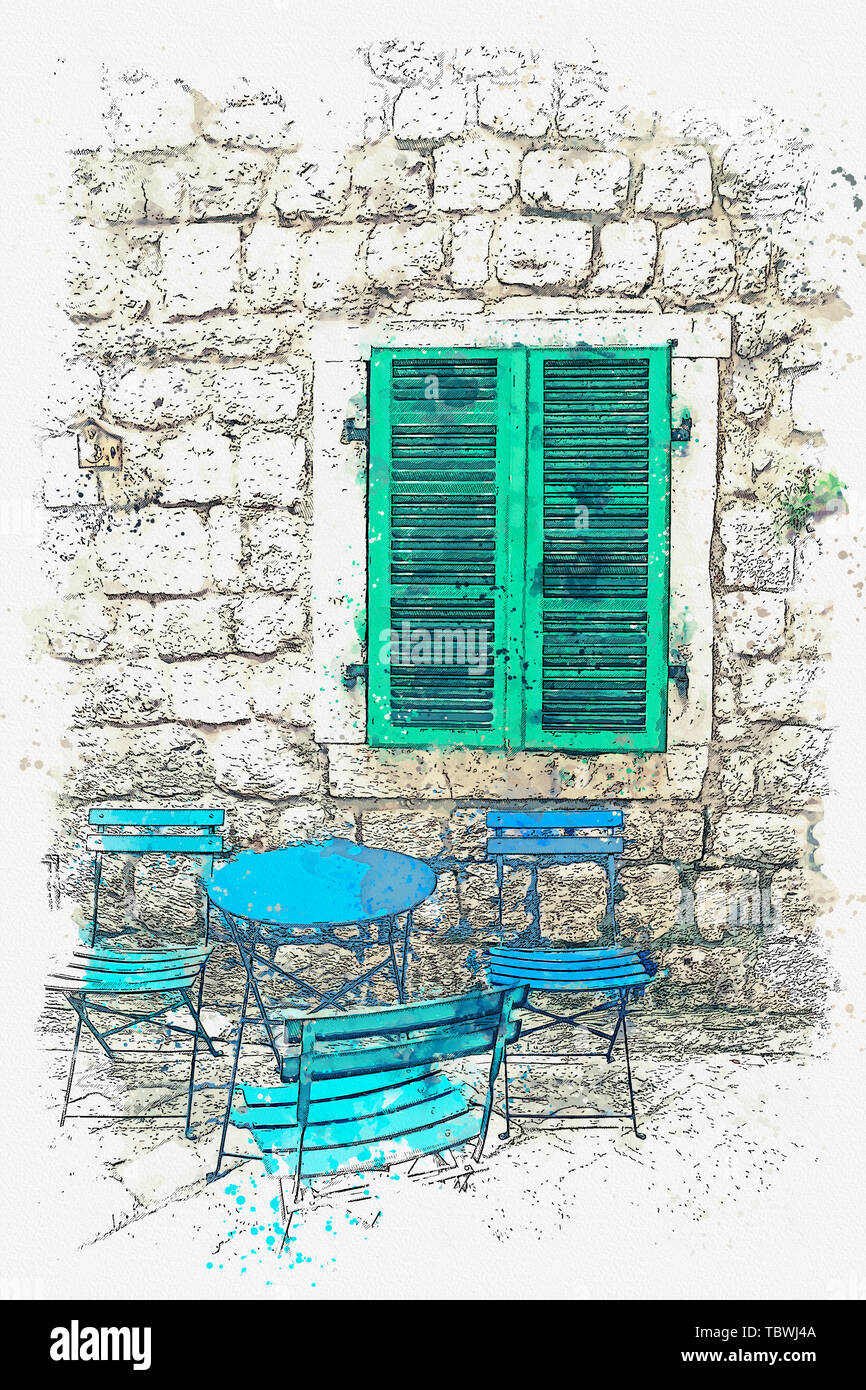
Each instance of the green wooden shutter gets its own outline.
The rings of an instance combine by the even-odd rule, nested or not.
[[[609,750],[658,751],[666,748],[668,621],[670,351],[668,347],[529,352],[529,424],[527,490],[526,677],[526,746],[591,752]]]
[[[510,736],[509,725],[519,716],[520,682],[506,676],[508,645],[514,638],[507,611],[511,564],[522,566],[522,511],[525,458],[525,382],[523,353],[482,349],[374,350],[371,360],[370,399],[368,646],[368,737],[370,744],[502,746]]]

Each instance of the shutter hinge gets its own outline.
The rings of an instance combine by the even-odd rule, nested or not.
[[[690,442],[692,426],[692,417],[688,411],[684,411],[681,417],[680,425],[671,428],[671,441],[678,443],[686,443]]]
[[[342,684],[347,689],[354,689],[359,679],[367,681],[368,669],[367,663],[350,663],[343,668],[342,679]]]
[[[680,695],[683,699],[687,698],[689,686],[689,677],[687,665],[683,663],[671,663],[668,667],[668,679],[674,682]]]
[[[349,443],[360,442],[369,445],[369,427],[359,427],[354,418],[344,418],[343,429],[340,438],[340,443]]]

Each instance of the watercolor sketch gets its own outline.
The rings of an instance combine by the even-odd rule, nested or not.
[[[52,196],[67,296],[48,350],[36,513],[44,590],[15,606],[33,687],[54,719],[36,754],[45,807],[34,832],[39,980],[17,1025],[34,1062],[36,1222],[62,1226],[57,1255],[44,1229],[24,1270],[48,1293],[238,1297],[562,1296],[864,1296],[862,1209],[830,1194],[854,1154],[861,1014],[832,949],[856,926],[856,902],[830,870],[836,681],[856,701],[860,580],[854,493],[859,457],[832,425],[858,359],[852,327],[863,274],[863,173],[834,147],[755,91],[729,105],[654,103],[622,82],[604,36],[500,43],[491,16],[472,43],[410,26],[334,50],[332,89],[315,100],[271,69],[210,86],[194,60],[102,64],[95,125],[80,136],[71,117]],[[292,6],[267,6],[275,27],[290,24]]]

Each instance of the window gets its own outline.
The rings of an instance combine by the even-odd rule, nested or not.
[[[666,746],[669,576],[670,406],[670,345],[636,348],[480,348],[376,349],[371,356],[368,536],[368,741],[375,745],[444,745],[585,751],[663,751]]]

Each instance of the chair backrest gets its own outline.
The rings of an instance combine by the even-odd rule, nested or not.
[[[223,835],[217,828],[223,825],[225,813],[222,809],[198,808],[180,810],[160,808],[123,807],[119,808],[94,808],[89,815],[89,825],[100,827],[101,833],[88,835],[86,849],[97,854],[112,853],[142,854],[147,853],[215,855],[223,850]]]
[[[527,988],[487,989],[417,1004],[390,1006],[363,1012],[321,1012],[287,1026],[290,1033],[300,1029],[300,1048],[297,1054],[284,1058],[281,1077],[285,1081],[300,1080],[302,1092],[304,1084],[341,1077],[352,1077],[403,1069],[493,1052],[498,1039],[515,1043],[520,1033],[520,1022],[512,1018],[512,1010],[525,1001]]]
[[[607,876],[607,917],[615,945],[617,940],[615,907],[616,860],[624,851],[622,809],[579,811],[556,810],[536,812],[489,812],[486,819],[487,829],[493,832],[487,842],[487,854],[496,864],[498,908],[498,930],[503,929],[503,903],[504,865],[529,865],[531,873],[529,900],[535,926],[540,930],[540,911],[537,876],[540,860],[559,862],[604,859]]]

